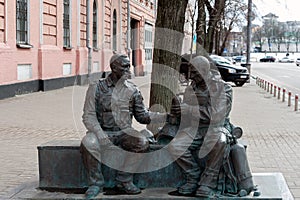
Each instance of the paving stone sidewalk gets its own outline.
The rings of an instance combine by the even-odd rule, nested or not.
[[[23,95],[8,99],[0,100],[0,199],[6,199],[12,197],[20,190],[25,187],[38,180],[38,163],[37,146],[52,140],[59,139],[81,139],[85,133],[85,128],[81,122],[82,108],[87,86],[75,86],[52,91],[35,93]],[[296,200],[300,198],[300,111],[296,112],[286,104],[278,100],[256,85],[252,78],[251,82],[246,84],[242,87],[233,87],[234,95],[233,109],[231,113],[231,119],[234,124],[240,126],[244,129],[243,139],[249,144],[247,150],[250,164],[252,171],[256,173],[263,172],[281,172],[284,176],[291,192]],[[149,76],[132,79],[140,88],[146,101],[149,99]]]

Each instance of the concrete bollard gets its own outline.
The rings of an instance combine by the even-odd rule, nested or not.
[[[285,94],[286,90],[287,89],[283,88],[282,101],[283,102],[285,102]]]
[[[274,97],[276,97],[276,92],[277,86],[274,86]]]
[[[259,79],[259,87],[261,87],[261,79]]]
[[[298,94],[296,94],[295,97],[295,111],[298,111]]]
[[[278,87],[278,96],[277,94],[278,98],[279,99],[280,99],[280,95],[281,89],[282,88]]]
[[[267,92],[269,92],[270,83],[268,81]]]
[[[291,106],[291,92],[289,90],[288,95],[288,106]]]

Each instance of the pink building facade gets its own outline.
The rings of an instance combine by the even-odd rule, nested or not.
[[[130,55],[133,67],[134,76],[141,76],[151,71],[153,41],[155,17],[155,1],[149,0],[129,0],[130,6],[126,0],[0,0],[0,99],[30,92],[51,90],[77,84],[81,85],[105,76],[110,71],[109,60],[114,51]],[[128,9],[130,17],[128,21]]]

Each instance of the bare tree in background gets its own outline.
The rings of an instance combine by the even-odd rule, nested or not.
[[[222,18],[222,16],[225,10],[225,1],[227,0],[216,0],[212,1],[208,0],[204,0],[205,5],[207,10],[209,14],[209,18],[208,23],[206,40],[205,39],[204,47],[207,51],[208,53],[212,53],[214,49],[214,41],[217,28]]]
[[[245,25],[247,16],[247,4],[245,1],[235,0],[198,0],[198,15],[196,28],[197,38],[197,54],[204,54],[201,51],[205,50],[209,53],[213,53],[221,55],[228,44],[228,39],[231,33],[235,27],[242,27]],[[256,13],[256,6],[254,5],[253,13],[254,13],[253,20],[257,14]]]
[[[196,0],[193,2],[189,2],[187,8],[187,21],[191,26],[191,35],[190,52],[190,59],[192,58],[193,50],[194,39],[194,35],[196,22],[195,16],[196,18],[196,11],[198,10],[196,10],[198,6],[197,7],[197,2]]]
[[[300,41],[300,28],[296,28],[294,31],[295,42],[296,48],[296,52],[299,52],[298,45]]]
[[[258,25],[255,29],[255,30],[252,35],[254,36],[252,36],[252,40],[256,45],[260,45],[259,46],[260,51],[262,51],[263,46],[265,42],[264,38],[262,37],[264,36],[263,29],[262,27],[258,27]]]
[[[241,27],[246,23],[247,13],[247,4],[244,2],[239,1],[241,0],[226,0],[225,10],[221,20],[220,19],[219,27],[217,27],[216,34],[215,52],[216,54],[221,55],[223,52],[227,44],[228,39],[234,27]]]
[[[198,15],[196,25],[196,32],[197,36],[196,43],[196,54],[199,55],[203,55],[205,50],[206,35],[207,25],[206,20],[207,16],[206,11],[205,0],[197,0],[198,2]]]

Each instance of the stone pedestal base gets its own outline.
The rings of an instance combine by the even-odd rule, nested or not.
[[[84,199],[84,194],[82,194],[87,187],[87,178],[79,150],[80,141],[52,141],[38,147],[39,159],[39,181],[36,185],[28,187],[16,195],[22,199]],[[152,172],[135,174],[134,179],[135,184],[141,188],[145,188],[141,194],[132,196],[126,195],[119,195],[111,196],[99,194],[96,199],[182,199],[199,199],[199,197],[180,197],[167,195],[168,193],[175,190],[184,180],[181,170],[175,162],[164,168]],[[242,199],[285,199],[293,199],[291,194],[281,173],[253,173],[254,182],[262,194],[258,197],[254,197],[250,194]],[[114,182],[115,170],[104,166],[103,171],[105,179],[105,187],[110,188],[114,187]],[[219,199],[238,199],[238,197],[222,197]],[[151,146],[155,149],[157,147]]]
[[[253,176],[255,182],[258,186],[259,190],[261,191],[261,195],[258,197],[253,197],[250,195],[242,198],[234,197],[222,197],[217,199],[228,199],[232,200],[236,199],[251,200],[293,200],[292,196],[281,173],[254,173]],[[23,189],[13,196],[13,199],[34,200],[59,200],[63,199],[70,200],[84,200],[84,194],[68,194],[60,192],[50,192],[37,189],[38,185],[38,182],[34,182],[36,183],[24,185],[24,189]],[[181,200],[187,199],[198,200],[202,198],[196,197],[181,197],[171,196],[167,193],[176,189],[174,188],[148,188],[143,190],[142,189],[142,193],[138,195],[123,195],[109,196],[100,194],[94,199],[99,200],[105,200],[122,199],[127,200],[131,199],[156,200],[174,200],[172,199]]]

